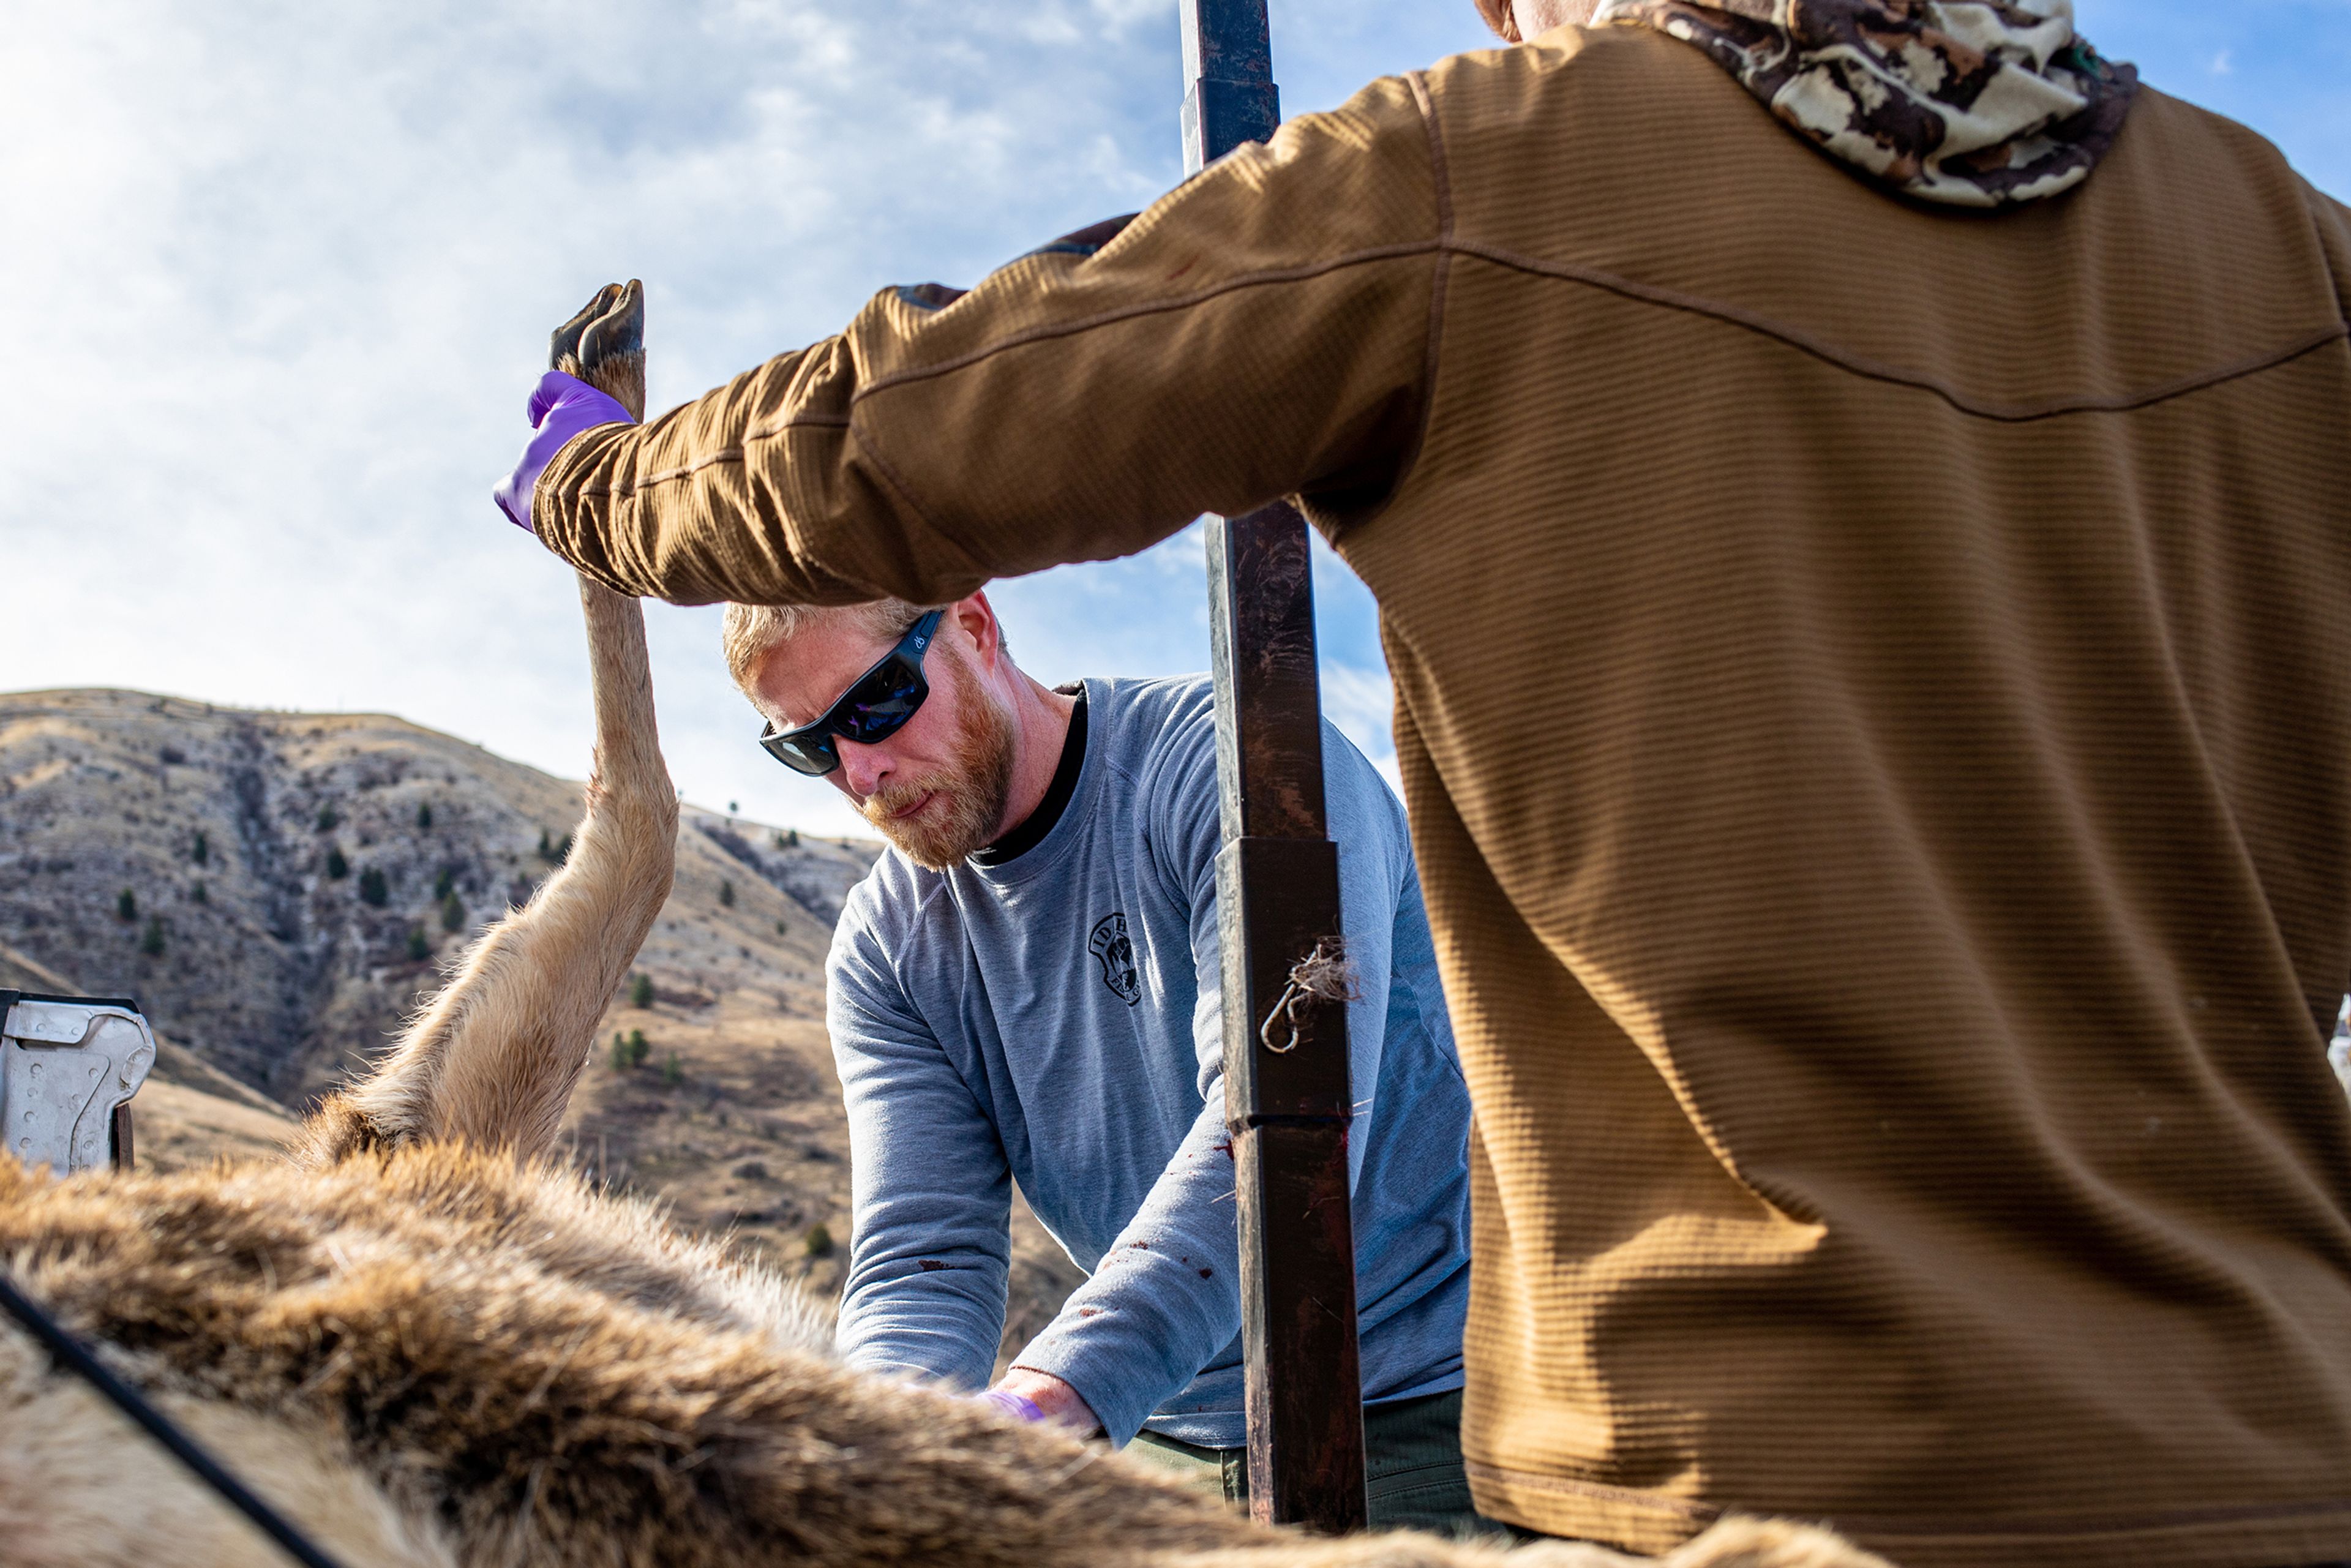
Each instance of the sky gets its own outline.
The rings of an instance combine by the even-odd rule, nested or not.
[[[607,279],[645,279],[652,408],[671,406],[767,358],[836,331],[877,287],[931,279],[962,286],[1048,238],[1145,204],[1180,179],[1178,30],[1175,0],[406,0],[397,5],[0,0],[0,690],[116,685],[242,706],[394,713],[568,777],[584,774],[590,727],[583,644],[571,575],[487,500],[528,433],[521,413],[552,329]],[[2079,0],[2081,31],[2161,89],[2247,121],[2332,195],[2351,200],[2351,0]],[[1205,669],[1206,600],[1196,528],[1131,560],[1053,570],[991,590],[1020,663],[1043,680]],[[790,776],[751,746],[758,720],[729,686],[716,653],[717,611],[648,605],[665,752],[690,801],[828,834],[862,827],[828,785]],[[1489,44],[1468,0],[1273,0],[1275,67],[1286,113],[1332,107],[1372,78]],[[1391,767],[1387,686],[1369,596],[1325,551],[1317,577],[1326,710],[1374,759]]]

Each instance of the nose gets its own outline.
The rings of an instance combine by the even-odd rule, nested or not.
[[[861,800],[871,796],[887,778],[893,768],[884,747],[838,737],[835,743],[841,766],[831,776],[836,786]]]

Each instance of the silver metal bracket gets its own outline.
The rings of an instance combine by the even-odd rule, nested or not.
[[[0,990],[0,1147],[28,1167],[45,1166],[62,1175],[129,1161],[128,1106],[153,1066],[157,1050],[152,1028],[132,1002],[123,999],[61,998]]]

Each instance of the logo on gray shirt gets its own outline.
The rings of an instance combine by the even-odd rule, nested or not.
[[[1089,938],[1089,949],[1100,962],[1105,985],[1131,1007],[1138,1003],[1142,993],[1124,914],[1116,911],[1095,925]]]

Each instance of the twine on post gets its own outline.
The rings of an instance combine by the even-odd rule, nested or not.
[[[1320,940],[1311,952],[1291,967],[1287,983],[1259,1031],[1260,1041],[1268,1051],[1283,1055],[1294,1051],[1301,1042],[1301,1030],[1305,1009],[1317,1001],[1349,1003],[1360,998],[1356,970],[1345,953],[1343,938],[1330,937]],[[1277,1024],[1287,1024],[1287,1042],[1276,1043],[1274,1033]]]

